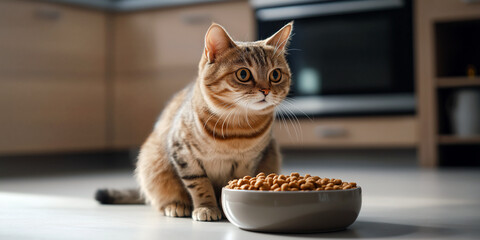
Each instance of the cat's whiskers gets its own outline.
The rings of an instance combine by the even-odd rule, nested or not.
[[[290,40],[288,39],[286,39],[282,41],[277,47],[278,48],[282,45],[288,41]],[[278,57],[281,56],[279,55],[285,52],[283,49],[281,52],[280,50],[278,56],[277,56],[274,51],[274,55],[273,53],[274,57]]]
[[[289,118],[291,124],[294,129],[296,135],[297,141],[303,138],[302,132],[301,129],[301,125],[298,119],[294,113],[293,112],[293,111],[287,108],[284,108],[284,110],[286,110],[287,117]],[[299,136],[299,131],[300,133],[300,139]]]
[[[291,34],[290,38],[288,38],[282,41],[278,46],[279,47],[283,45],[284,43],[287,44],[288,42],[295,34]],[[284,53],[285,54],[287,53],[287,49],[286,48],[282,48],[284,49],[279,53]],[[280,55],[281,54],[277,54],[279,55],[277,56],[274,51],[274,57],[279,57]]]
[[[304,115],[311,121],[313,121],[313,119],[312,119],[303,111],[294,104],[294,101],[296,101],[290,98],[286,97],[284,100],[284,102],[288,104],[292,107],[293,107],[297,110],[299,111]]]
[[[290,51],[298,51],[302,52],[302,49],[295,49],[291,48],[293,49],[290,48],[283,51],[287,54],[289,54]]]
[[[229,129],[229,125],[230,121],[229,122],[230,117],[237,115],[238,120],[239,118],[238,116],[241,114],[238,114],[239,109],[237,108],[233,108],[233,110],[232,108],[226,117],[225,117],[223,122],[222,125],[221,132],[222,130],[222,137],[225,138],[224,133],[224,126],[226,122],[227,124],[225,130]],[[240,97],[240,98],[238,102],[240,103],[243,101],[247,103],[247,104],[248,107],[248,103],[246,100],[246,98],[249,96],[247,95]],[[238,126],[242,125],[241,124],[239,120],[238,122]],[[247,108],[246,114],[248,115],[248,110]],[[250,125],[249,126],[253,129]]]
[[[296,126],[293,121],[289,112],[285,111],[285,109],[282,110],[282,115],[284,118],[286,124],[286,128],[289,129],[287,120],[287,118],[290,123],[290,124],[294,131],[295,135],[298,141],[298,138],[299,140],[298,133]],[[292,137],[291,134],[290,137]]]
[[[280,45],[278,44],[280,40],[280,38],[278,38],[274,46],[274,50],[273,54],[275,57],[277,50],[278,50]]]
[[[305,112],[300,109],[295,105],[293,104],[293,100],[288,98],[285,98],[284,101],[286,103],[291,107],[295,108],[308,118],[312,123],[313,121]],[[303,135],[302,126],[299,121],[295,114],[293,112],[290,108],[284,105],[288,111],[292,113],[292,114],[296,119],[297,124],[301,134],[301,138],[303,139]]]
[[[241,104],[244,109],[244,111],[245,121],[250,128],[253,129],[253,128],[250,124],[248,118],[248,114],[249,106],[252,104],[248,101],[244,100],[240,103],[243,103]]]
[[[238,125],[239,126],[241,125],[239,109],[234,107],[235,105],[239,105],[244,106],[245,110],[245,121],[249,127],[253,130],[255,129],[251,126],[249,119],[249,112],[248,114],[249,106],[254,103],[247,101],[247,98],[251,95],[245,95],[239,97],[235,99],[235,102],[229,104],[225,104],[223,105],[227,105],[226,109],[221,113],[216,122],[213,129],[213,137],[215,141],[216,139],[216,135],[217,131],[216,129],[217,125],[219,125],[220,120],[223,120],[220,131],[221,131],[223,139],[224,137],[225,139],[225,132],[228,128],[230,123],[230,118],[232,117],[234,121],[234,116],[237,115]],[[208,121],[215,115],[211,115],[207,120],[204,125],[205,128]],[[227,123],[226,128],[225,127],[225,123]]]
[[[228,109],[234,105],[235,103],[235,102],[233,103],[226,103],[222,104],[222,107],[226,107]],[[203,127],[206,128],[206,124],[208,123],[211,118],[215,116],[215,114],[210,114],[209,118],[206,120]]]
[[[226,128],[224,129],[228,130],[229,129],[229,125],[230,121],[229,122],[229,117],[228,115],[226,121],[227,125],[226,123]],[[236,113],[238,109],[236,108],[231,110],[233,111],[233,114],[231,115],[233,119],[234,120],[235,113]],[[222,127],[222,136],[223,134],[223,125]],[[234,125],[233,125],[234,127],[236,126]]]
[[[214,126],[213,131],[213,137],[215,142],[216,140],[215,136],[216,132],[216,127],[218,123],[226,113],[229,113],[230,111],[228,112],[226,111],[235,106],[236,106],[237,103],[241,101],[246,97],[242,96],[241,96],[237,98],[236,101],[235,101],[229,105],[229,107],[225,109],[218,118]],[[222,136],[223,134],[223,125],[222,127]],[[223,138],[225,138],[224,135]]]
[[[279,114],[283,121],[285,127],[290,137],[292,137],[289,130],[288,124],[285,117],[287,117],[290,122],[290,124],[295,132],[295,133],[297,140],[303,139],[303,133],[301,125],[299,121],[299,120],[294,113],[289,107],[285,105],[281,105],[280,108],[280,113],[282,114]],[[278,99],[279,103],[282,100]],[[293,104],[289,103],[289,104],[293,106]],[[300,133],[300,138],[299,135],[299,131]],[[287,101],[283,101],[286,102],[287,104]]]
[[[253,128],[250,124],[248,120],[249,118],[248,112],[249,108],[249,106],[253,103],[247,103],[246,113],[245,117],[246,115],[246,121],[249,127],[253,130]]]
[[[224,120],[222,124],[221,133],[222,131],[222,137],[225,138],[224,133],[224,128],[225,122],[227,122],[227,126],[226,131],[228,128],[228,120],[233,112],[237,109],[235,108],[231,109],[230,111]]]
[[[282,123],[285,128],[290,138],[292,137],[291,133],[285,118],[286,117],[282,116],[284,115],[279,113],[279,115],[281,118],[281,124],[282,126]]]
[[[236,114],[237,120],[237,125],[240,126],[240,114]]]
[[[221,113],[221,114],[218,118],[214,126],[213,131],[213,137],[215,141],[216,139],[215,137],[216,133],[216,127],[218,123],[223,116],[224,115],[228,112],[225,111]]]
[[[242,126],[241,115],[242,115],[242,111],[246,111],[246,107],[247,106],[243,105],[248,103],[246,98],[248,98],[248,96],[244,96],[246,97],[240,102],[239,101],[240,108],[235,109],[234,113],[232,115],[232,123],[235,122],[236,122],[236,127],[237,126]],[[230,122],[227,122],[227,128],[229,123]],[[234,120],[236,119],[236,121]]]

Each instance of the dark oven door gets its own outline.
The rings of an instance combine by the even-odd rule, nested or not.
[[[288,60],[292,70],[293,82],[291,96],[312,96],[397,93],[413,91],[413,72],[412,19],[411,2],[400,0],[355,0],[353,1],[321,1],[295,5],[261,8],[256,10],[259,38],[263,39],[269,36],[289,21],[294,20],[294,32],[288,52]]]

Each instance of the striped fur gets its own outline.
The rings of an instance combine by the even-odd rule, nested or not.
[[[176,95],[164,110],[153,131],[141,148],[137,164],[136,175],[141,191],[147,202],[166,215],[176,217],[192,216],[194,220],[207,221],[218,220],[222,217],[218,202],[221,189],[229,180],[246,175],[253,175],[261,171],[268,173],[278,171],[282,160],[276,143],[272,136],[271,128],[274,118],[274,109],[288,94],[290,83],[290,71],[284,56],[285,46],[292,28],[291,22],[270,38],[262,41],[252,42],[234,42],[222,27],[213,23],[206,35],[205,52],[199,64],[199,75],[196,81],[188,86]],[[247,82],[240,82],[235,74],[240,67],[249,69],[253,78]],[[275,69],[280,69],[282,76],[281,82],[274,83],[269,80],[269,73]],[[259,89],[270,89],[266,96]]]

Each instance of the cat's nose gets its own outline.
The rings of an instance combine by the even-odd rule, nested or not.
[[[271,89],[264,88],[266,89],[260,89],[261,92],[266,96],[269,94],[270,90]]]

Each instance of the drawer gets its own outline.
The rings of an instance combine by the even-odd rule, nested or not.
[[[351,148],[362,147],[414,147],[417,142],[416,118],[408,116],[404,117],[364,117],[327,119],[311,120],[301,120],[297,126],[290,124],[292,123],[285,124],[278,121],[274,124],[274,136],[282,147],[312,147],[316,148],[329,147],[347,147]]]
[[[61,74],[66,76],[77,75],[88,76],[104,73],[105,61],[104,51],[106,42],[105,37],[106,16],[101,12],[36,1],[22,1],[6,0],[0,2],[0,72],[4,75],[14,76],[41,75]]]

